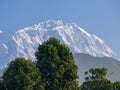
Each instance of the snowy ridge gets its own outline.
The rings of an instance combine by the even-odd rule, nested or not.
[[[93,56],[103,56],[114,57],[115,55],[113,51],[106,45],[104,41],[99,38],[95,35],[90,34],[83,29],[78,26],[79,25],[67,23],[60,20],[56,21],[52,20],[49,20],[38,24],[32,25],[34,26],[27,27],[23,29],[16,31],[14,35],[13,35],[11,40],[10,43],[5,44],[1,44],[8,50],[9,55],[9,59],[13,59],[17,57],[22,57],[29,58],[35,60],[35,58],[34,54],[39,44],[41,44],[45,41],[49,39],[50,37],[54,37],[58,39],[63,43],[67,45],[71,50],[74,53],[85,53],[89,54]]]
[[[63,43],[69,46],[72,52],[74,53],[78,53],[82,52],[83,53],[87,53],[94,56],[105,56],[112,57],[113,53],[114,54],[110,48],[105,44],[105,42],[96,36],[88,33],[84,30],[78,26],[74,24],[68,24],[62,21],[58,20],[58,21],[49,20],[45,22],[40,23],[42,24],[37,24],[31,27],[27,27],[21,30],[17,31],[13,37],[13,39],[17,45],[18,55],[19,57],[19,54],[24,54],[26,56],[25,54],[27,54],[31,56],[34,56],[35,49],[37,48],[38,44],[42,44],[43,42],[47,40],[51,37],[55,37],[61,41]]]

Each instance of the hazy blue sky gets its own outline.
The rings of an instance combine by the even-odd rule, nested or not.
[[[84,29],[90,33],[95,34],[104,40],[115,52],[120,53],[120,9],[120,0],[0,0],[0,35],[2,34],[1,31],[2,29],[3,33],[8,33],[13,32],[16,30],[24,28],[24,27],[33,25],[49,19],[54,20],[62,20],[66,22],[70,22],[70,23],[74,22]]]

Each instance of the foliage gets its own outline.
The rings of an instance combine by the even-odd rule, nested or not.
[[[107,69],[105,68],[97,68],[93,69],[94,68],[91,69],[87,72],[85,72],[85,75],[89,75],[84,79],[87,81],[83,82],[83,83],[81,87],[81,90],[113,90],[113,85],[110,81],[106,79]]]
[[[105,68],[100,68],[102,69],[98,68],[93,69],[95,68],[90,69],[89,71],[85,72],[85,75],[90,75],[84,79],[87,81],[91,81],[98,80],[105,80],[106,78],[107,73],[107,69]]]
[[[41,85],[41,81],[40,83],[41,77],[40,78],[39,74],[40,76],[38,68],[36,67],[35,63],[30,60],[26,60],[23,58],[16,58],[18,59],[14,59],[16,60],[11,62],[10,63],[8,67],[4,73],[2,78],[4,83],[4,85],[6,89],[7,90],[38,90],[38,89],[42,90],[43,88]]]
[[[39,70],[42,74],[41,77],[42,75],[42,80],[46,85],[46,86],[45,90],[76,90],[80,89],[78,87],[78,81],[76,80],[78,77],[77,72],[77,68],[78,70],[77,66],[74,61],[73,56],[69,49],[66,45],[60,43],[60,41],[54,38],[50,38],[49,40],[45,42],[41,45],[39,45],[38,49],[35,54],[37,59],[37,68],[38,66]]]
[[[4,83],[1,79],[0,81],[0,90],[6,90],[4,84]]]
[[[117,82],[114,82],[113,86],[114,84],[114,90],[120,90],[120,81],[115,81]]]
[[[81,90],[113,90],[113,84],[108,80],[99,80],[101,81],[97,80],[93,80],[95,81],[87,81],[82,84]]]

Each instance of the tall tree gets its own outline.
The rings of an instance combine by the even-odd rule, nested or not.
[[[113,85],[109,80],[108,81],[106,77],[107,73],[107,69],[105,68],[97,68],[93,69],[93,68],[88,71],[84,73],[86,74],[84,75],[87,75],[85,78],[86,81],[84,82],[83,83],[81,87],[81,90],[113,90]]]
[[[66,45],[60,43],[60,41],[54,38],[50,38],[49,40],[45,42],[41,45],[39,45],[38,49],[35,54],[37,59],[37,68],[38,66],[39,70],[42,74],[41,77],[42,75],[42,81],[46,84],[46,88],[44,89],[49,90],[77,90],[79,89],[78,84],[77,78],[78,78],[77,72],[78,68],[74,61],[73,56],[69,49]]]
[[[40,81],[41,79],[38,68],[37,68],[35,63],[30,60],[26,60],[23,58],[18,58],[13,61],[11,62],[10,63],[8,67],[4,73],[2,78],[4,83],[4,85],[6,89],[7,90],[44,90],[43,86],[42,86]]]

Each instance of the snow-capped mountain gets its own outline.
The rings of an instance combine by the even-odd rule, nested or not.
[[[97,35],[90,34],[78,26],[79,25],[64,22],[60,20],[56,21],[52,20],[48,20],[48,21],[43,22],[39,24],[34,25],[29,27],[24,28],[15,32],[14,35],[11,36],[11,40],[10,40],[6,43],[0,43],[0,50],[3,50],[0,53],[0,60],[2,55],[2,60],[3,59],[5,59],[3,62],[1,59],[0,63],[5,63],[3,64],[8,63],[8,61],[17,57],[22,57],[29,58],[35,60],[35,58],[34,54],[39,44],[41,44],[45,41],[49,39],[50,37],[54,37],[58,39],[63,43],[67,45],[71,50],[74,53],[87,53],[93,56],[103,56],[114,57],[115,54],[114,53],[105,43],[105,42],[96,36]],[[4,52],[4,55],[1,54],[3,54],[2,52]],[[0,64],[1,67],[2,64]]]

